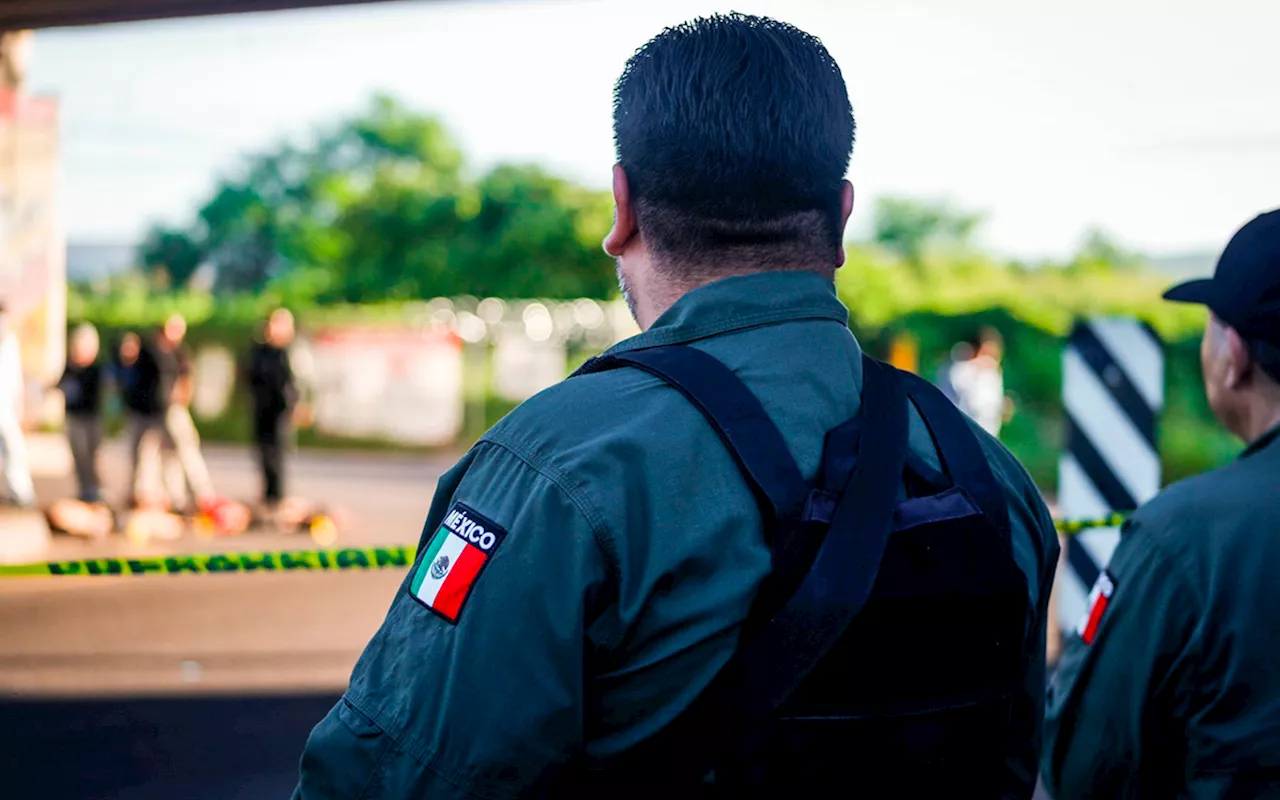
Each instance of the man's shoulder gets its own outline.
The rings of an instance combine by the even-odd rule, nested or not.
[[[1264,523],[1280,513],[1280,493],[1275,492],[1270,475],[1261,474],[1247,461],[1236,461],[1214,469],[1170,484],[1137,510],[1131,517],[1127,532],[1142,538],[1152,546],[1178,550],[1194,549],[1223,544],[1225,539],[1238,534],[1248,535],[1252,530],[1254,518]],[[1206,535],[1208,528],[1213,528],[1213,535]]]
[[[1025,503],[1032,502],[1039,507],[1044,508],[1043,496],[1038,486],[1026,468],[1006,445],[975,421],[966,416],[965,421],[978,440],[994,478],[1005,490],[1006,495]]]
[[[648,448],[660,447],[665,442],[678,436],[677,431],[697,417],[697,411],[679,398],[678,393],[661,391],[666,386],[658,379],[636,369],[616,369],[603,372],[572,376],[528,398],[500,420],[485,434],[484,439],[524,453],[560,461],[569,461],[569,456],[603,450],[623,440],[643,440]]]
[[[1041,491],[1025,467],[1004,444],[974,421],[966,417],[965,421],[978,439],[994,479],[1002,487],[1007,502],[1014,542],[1015,554],[1030,580],[1032,567],[1036,569],[1035,578],[1039,578],[1056,566],[1060,553],[1060,545],[1056,528]]]

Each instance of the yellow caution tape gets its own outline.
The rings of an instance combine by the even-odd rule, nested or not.
[[[405,568],[412,564],[417,550],[416,545],[388,547],[344,548],[208,554],[143,558],[115,558],[46,562],[11,565],[0,564],[0,577],[108,576],[175,574],[254,573],[308,571],[334,571]],[[1129,515],[1125,513],[1115,513],[1095,519],[1058,520],[1054,523],[1060,532],[1071,535],[1094,529],[1120,527]],[[331,520],[324,518],[312,522],[310,535],[318,543],[331,543],[336,533]]]
[[[1105,528],[1121,527],[1131,512],[1127,513],[1116,512],[1101,518],[1092,519],[1056,520],[1055,525],[1059,532],[1069,535],[1077,534],[1087,530]]]
[[[184,574],[363,570],[393,568],[407,568],[413,561],[417,549],[415,545],[390,547],[350,548],[209,554],[142,558],[115,558],[46,562],[11,565],[0,564],[0,577],[105,576]]]

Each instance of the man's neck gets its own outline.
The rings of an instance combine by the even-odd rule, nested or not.
[[[1252,444],[1274,428],[1280,425],[1280,402],[1275,398],[1268,397],[1262,399],[1246,412],[1236,433],[1247,444]]]
[[[638,302],[635,312],[640,330],[647,330],[672,306],[687,294],[699,288],[728,278],[774,272],[812,272],[823,274],[820,269],[796,268],[787,270],[748,269],[740,270],[728,270],[706,273],[710,276],[700,280],[694,279],[677,279],[665,276],[660,283],[651,287]],[[834,270],[831,270],[831,279],[834,280]]]
[[[647,331],[658,319],[687,293],[711,281],[694,284],[665,284],[646,294],[643,300],[637,303],[635,311],[638,326],[643,330]]]

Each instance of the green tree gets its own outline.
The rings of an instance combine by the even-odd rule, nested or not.
[[[387,96],[376,96],[364,113],[321,130],[307,149],[286,145],[249,159],[240,175],[220,182],[190,231],[181,234],[216,270],[217,292],[258,292],[274,284],[294,297],[314,291],[314,299],[353,302],[463,294],[559,297],[609,297],[615,290],[612,265],[598,245],[608,227],[611,207],[607,193],[589,191],[532,166],[500,165],[474,182],[467,177],[462,152],[439,120],[409,110]],[[184,284],[191,273],[175,274],[175,284]],[[150,259],[162,263],[159,245]]]
[[[1120,246],[1109,234],[1095,227],[1087,232],[1078,251],[1066,268],[1072,272],[1117,270],[1132,271],[1140,269],[1148,265],[1147,259],[1142,255]]]
[[[609,193],[584,190],[535,166],[503,165],[489,172],[478,184],[479,206],[477,213],[466,222],[463,272],[478,292],[489,294],[508,292],[521,296],[608,298],[616,291],[616,280],[611,262],[603,253],[600,245],[612,221],[612,205]]]
[[[204,260],[206,255],[203,247],[186,232],[171,229],[157,225],[150,230],[139,251],[139,262],[146,271],[153,274],[163,272],[166,280],[170,285],[185,286]]]
[[[909,263],[918,265],[927,249],[932,246],[963,247],[968,245],[972,235],[984,219],[982,214],[960,212],[947,203],[921,201],[899,198],[880,198],[875,205],[872,240],[878,245],[898,255]]]

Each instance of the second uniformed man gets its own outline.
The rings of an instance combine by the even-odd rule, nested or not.
[[[357,665],[343,698],[312,732],[302,757],[297,798],[489,798],[548,795],[617,797],[622,790],[649,781],[651,797],[688,796],[656,776],[722,741],[686,736],[679,748],[647,751],[703,696],[734,655],[762,591],[865,608],[863,633],[832,657],[849,668],[821,679],[852,706],[894,708],[894,726],[826,737],[822,714],[807,716],[778,752],[805,756],[809,763],[770,764],[768,783],[802,786],[821,773],[828,793],[892,796],[920,774],[978,775],[989,797],[1030,797],[1034,787],[1043,711],[1046,606],[1058,555],[1057,537],[1036,487],[1008,452],[926,387],[864,361],[833,283],[854,191],[844,178],[855,137],[851,107],[840,70],[818,40],[793,27],[763,18],[732,15],[694,21],[663,32],[632,56],[615,89],[615,224],[603,246],[616,259],[624,295],[643,333],[613,347],[604,362],[528,400],[498,424],[439,482],[414,564]],[[869,541],[896,524],[879,577],[854,555],[849,568],[787,593],[771,582],[779,555],[761,508],[789,486],[819,478],[858,486],[873,501],[855,509],[815,490],[804,508],[805,526],[878,507],[891,510],[854,532]],[[791,681],[784,669],[842,609],[820,618],[789,605],[765,625],[778,640],[746,672]],[[849,442],[891,441],[890,428],[901,433],[899,450],[875,450],[896,465],[891,471],[820,462]],[[922,575],[938,597],[961,585],[975,605],[916,604],[881,588]],[[605,363],[650,363],[664,352],[683,389],[642,369],[604,369]],[[901,457],[929,488],[893,512],[894,495],[909,496]],[[697,774],[704,785],[756,783],[757,772]],[[766,680],[724,711],[742,711],[778,688]],[[873,401],[888,422],[848,428]],[[956,456],[939,459],[922,414],[936,414],[938,447]],[[870,575],[877,583],[874,598],[844,596]],[[759,482],[755,493],[726,438]],[[811,621],[780,631],[768,626],[785,618]],[[630,757],[629,772],[614,780],[609,769]],[[960,668],[981,652],[990,668]],[[923,406],[908,419],[906,392]],[[722,436],[705,415],[717,416],[729,432]],[[817,691],[809,705],[822,709],[828,695]],[[787,520],[801,508],[781,502]],[[681,393],[711,402],[702,410]],[[710,369],[678,370],[680,360]]]
[[[1167,300],[1205,304],[1211,312],[1202,341],[1201,362],[1208,402],[1221,424],[1248,446],[1229,466],[1171,485],[1133,515],[1122,529],[1120,542],[1092,592],[1089,607],[1076,632],[1067,641],[1049,690],[1043,770],[1047,786],[1056,800],[1083,798],[1280,798],[1280,540],[1280,213],[1280,209],[1255,218],[1235,234],[1219,259],[1214,277],[1178,285],[1165,294]]]

